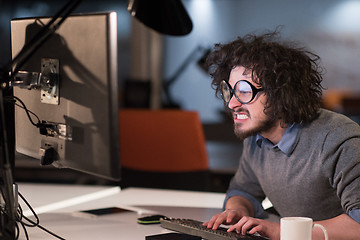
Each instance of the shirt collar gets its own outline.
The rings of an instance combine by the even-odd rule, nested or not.
[[[290,156],[294,149],[298,141],[298,139],[300,131],[300,125],[298,124],[295,124],[288,126],[283,136],[278,144],[274,145],[270,141],[259,134],[257,134],[256,138],[256,142],[259,147],[261,147],[261,144],[264,143],[264,145],[271,147],[274,149],[278,149],[288,156]]]

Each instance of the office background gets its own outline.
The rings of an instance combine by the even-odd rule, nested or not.
[[[249,33],[260,33],[274,30],[280,25],[282,38],[299,42],[299,46],[304,46],[319,55],[322,59],[322,63],[326,71],[324,78],[324,85],[328,90],[349,91],[353,94],[359,94],[360,90],[359,78],[358,57],[360,42],[360,1],[356,0],[297,1],[275,0],[271,1],[261,0],[252,1],[246,0],[182,0],[193,22],[194,28],[189,35],[180,37],[166,36],[160,36],[161,62],[159,77],[163,80],[170,79],[186,59],[190,62],[171,86],[170,91],[173,98],[183,109],[194,110],[198,111],[204,123],[222,122],[222,103],[214,97],[214,92],[211,88],[209,76],[197,66],[196,62],[202,55],[204,49],[212,47],[214,43],[233,41],[237,36]],[[131,65],[142,64],[137,62],[132,49],[132,35],[134,31],[134,21],[127,11],[127,0],[105,0],[100,2],[92,0],[84,0],[74,12],[116,11],[118,15],[119,80],[121,84],[131,77]],[[0,63],[4,65],[10,58],[10,19],[18,17],[45,16],[55,14],[63,5],[64,1],[28,1],[19,0],[10,2],[0,0]],[[145,80],[150,80],[149,77],[141,77]]]
[[[173,78],[176,74],[174,83],[170,87],[170,92],[174,101],[181,109],[198,111],[205,128],[205,133],[210,143],[215,140],[213,136],[221,138],[220,134],[212,134],[212,125],[222,124],[227,121],[224,116],[222,102],[216,98],[210,84],[212,79],[198,66],[197,62],[203,55],[205,51],[216,43],[233,41],[237,36],[249,33],[261,33],[274,30],[281,25],[281,38],[297,42],[320,56],[326,73],[324,77],[325,97],[329,96],[328,107],[340,112],[344,111],[341,101],[343,94],[358,100],[360,95],[360,75],[358,53],[360,49],[360,1],[354,0],[289,1],[285,0],[188,0],[182,1],[192,20],[194,28],[189,35],[180,37],[158,35],[144,28],[131,17],[127,10],[127,0],[104,0],[100,2],[93,0],[84,0],[75,12],[117,11],[118,15],[118,36],[120,96],[124,97],[127,93],[124,86],[126,82],[131,81],[149,82],[158,89],[149,98],[151,108],[163,108],[161,89],[158,84]],[[10,20],[13,18],[54,15],[63,5],[65,1],[31,1],[19,0],[10,2],[2,0],[0,4],[0,65],[4,64],[11,58],[10,51]],[[238,156],[237,145],[225,145],[220,149],[209,148],[209,158],[215,158],[221,156],[224,152],[228,153],[228,157],[234,159]],[[356,120],[360,113],[351,113]],[[229,133],[229,141],[233,143],[233,137]],[[229,131],[229,127],[223,127],[224,131]]]

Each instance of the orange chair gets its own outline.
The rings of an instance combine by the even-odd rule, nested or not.
[[[120,151],[121,163],[123,168],[122,183],[122,187],[131,186],[150,187],[179,189],[200,190],[208,190],[209,184],[209,171],[207,154],[204,134],[202,126],[197,112],[178,110],[167,110],[121,109],[119,113]]]

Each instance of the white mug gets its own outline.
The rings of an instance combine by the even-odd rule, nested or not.
[[[325,236],[325,240],[328,240],[328,237],[326,229],[320,224],[313,224],[313,220],[311,218],[301,217],[285,217],[280,219],[280,239],[283,240],[312,240],[312,232],[313,228],[318,227],[323,231]]]

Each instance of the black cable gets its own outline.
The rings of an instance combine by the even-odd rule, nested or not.
[[[21,212],[21,216],[19,217],[19,221],[22,225],[24,229],[26,227],[24,226],[31,227],[37,227],[44,231],[61,240],[65,240],[65,239],[47,229],[39,224],[40,223],[40,219],[39,218],[32,207],[31,206],[19,191],[18,194],[20,197],[28,207],[29,209],[33,214],[36,219],[36,222],[35,222],[28,218],[22,215],[22,210],[20,206],[19,207]],[[32,225],[29,224],[24,222],[25,221],[21,221],[22,218],[31,223]]]
[[[31,227],[36,227],[39,223],[40,221],[37,215],[31,206],[19,191],[18,194],[32,213],[34,216],[36,220],[36,223],[32,221],[29,221],[29,218],[28,218],[24,216],[23,216],[22,211],[21,205],[20,207],[19,205],[20,213],[21,213],[20,220],[24,217],[27,221],[31,222],[34,225],[28,225],[25,223],[26,226]]]
[[[21,212],[18,219],[17,220],[17,221],[22,223],[27,227],[36,227],[38,226],[40,221],[39,220],[38,216],[36,214],[32,209],[33,208],[29,207],[33,213],[34,216],[36,220],[36,222],[33,221],[22,214],[22,210],[20,206],[19,205],[19,209],[21,209]],[[24,219],[29,222],[32,224],[26,223],[21,219]]]
[[[11,100],[15,100],[14,104],[19,107],[23,108],[25,111],[29,119],[32,124],[33,125],[37,127],[39,126],[40,120],[38,116],[33,112],[27,109],[27,108],[23,101],[19,98],[15,96],[7,96],[9,97],[5,97],[5,100],[9,102],[11,102]],[[35,123],[34,122],[31,117],[30,114],[31,114],[37,118],[38,122],[37,124]],[[15,102],[17,101],[20,102],[21,105],[19,105]]]
[[[19,238],[20,230],[18,225],[16,221],[15,226],[15,233],[16,231],[15,239],[18,239]]]
[[[28,233],[26,228],[22,222],[20,222],[21,225],[24,231],[25,236],[27,240],[29,239]],[[18,239],[17,237],[16,239]],[[18,228],[19,230],[19,227]],[[19,235],[18,236],[19,238]]]
[[[37,227],[53,236],[61,240],[65,240],[65,239],[58,235],[52,232],[39,224],[38,223]],[[32,221],[30,220],[29,220],[30,222]]]
[[[22,105],[15,103],[13,104],[16,106],[22,108],[28,113],[30,114],[27,114],[29,119],[32,124],[32,125],[37,126],[32,120],[30,116],[28,115],[31,114],[37,118],[39,121],[39,119],[35,113],[29,110],[24,108]]]

